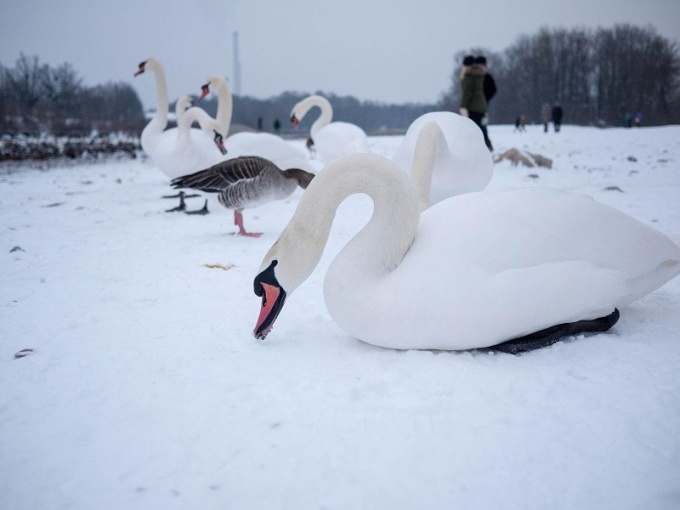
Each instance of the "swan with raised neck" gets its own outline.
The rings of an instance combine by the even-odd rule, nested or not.
[[[415,185],[392,162],[376,155],[355,154],[335,160],[317,175],[302,196],[292,219],[264,258],[254,282],[254,292],[263,299],[254,334],[264,340],[289,295],[311,274],[321,258],[338,205],[353,193],[365,193],[374,201],[373,215],[364,228],[346,244],[329,267],[323,286],[328,312],[340,327],[361,341],[388,348],[457,350],[488,347],[560,325],[599,319],[655,290],[680,273],[680,247],[661,233],[623,213],[583,195],[543,188],[469,193],[450,198],[420,213]],[[423,166],[432,155],[422,155]]]
[[[320,107],[320,115],[313,123],[310,129],[310,134],[313,140],[320,130],[331,122],[333,117],[333,111],[331,103],[325,97],[318,95],[311,95],[297,103],[293,108],[291,112],[291,120],[295,126],[304,118],[311,108],[316,107]]]
[[[310,151],[318,153],[322,160],[328,162],[345,155],[355,153],[371,153],[366,133],[358,126],[348,122],[332,121],[333,111],[330,102],[324,97],[317,95],[312,95],[298,102],[291,110],[291,121],[296,129],[302,119],[312,107],[317,106],[321,109],[320,115],[313,123],[310,130],[311,143],[308,139],[308,147]]]
[[[168,99],[166,79],[163,67],[159,60],[153,57],[150,57],[140,63],[137,71],[134,76],[142,74],[148,69],[154,73],[157,96],[157,104],[155,114],[143,130],[140,137],[140,145],[146,154],[150,155],[160,138],[160,136],[167,126],[168,118]]]
[[[218,101],[218,105],[215,119],[221,127],[222,131],[227,135],[229,130],[233,113],[233,99],[231,91],[225,78],[217,75],[208,78],[205,83],[201,88],[200,100],[207,96],[212,91],[217,95]]]

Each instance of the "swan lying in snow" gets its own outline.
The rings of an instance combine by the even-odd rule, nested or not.
[[[144,152],[149,156],[159,140],[161,135],[167,126],[168,118],[168,106],[167,87],[165,75],[163,67],[159,60],[153,57],[150,57],[139,64],[138,69],[134,76],[137,76],[144,73],[147,69],[151,70],[155,78],[157,94],[157,105],[155,114],[143,130],[140,137],[140,144]]]
[[[170,178],[174,178],[214,164],[224,157],[226,151],[223,141],[225,134],[217,122],[202,109],[197,107],[186,108],[193,102],[189,96],[182,96],[176,104],[177,120],[177,127],[166,130],[161,135],[150,155],[157,167]],[[200,129],[190,127],[194,121],[199,123]]]
[[[393,154],[392,159],[403,171],[410,173],[422,199],[421,210],[425,209],[431,205],[452,196],[473,191],[481,191],[487,186],[493,176],[493,162],[491,154],[485,144],[481,130],[474,122],[467,118],[451,112],[431,112],[418,117],[409,127],[402,141]],[[413,163],[419,136],[425,139],[419,143],[428,145],[435,153],[432,168],[423,169],[419,174],[414,175]]]
[[[324,295],[330,316],[348,333],[364,342],[388,348],[457,350],[488,347],[536,333],[553,337],[571,333],[570,325],[578,321],[612,324],[619,309],[657,289],[680,272],[680,247],[659,232],[617,210],[583,195],[548,189],[466,193],[441,202],[420,213],[416,188],[394,163],[377,155],[357,154],[338,159],[319,172],[304,193],[289,224],[265,256],[254,284],[254,292],[263,299],[254,334],[258,339],[266,338],[287,298],[314,270],[326,244],[337,207],[350,195],[363,192],[373,199],[374,213],[365,227],[351,239],[330,265],[324,282]],[[417,155],[415,165],[427,167],[433,165],[432,152]]]
[[[356,153],[370,153],[367,135],[363,130],[354,124],[343,122],[331,122],[333,114],[332,106],[326,98],[318,95],[312,95],[297,103],[291,111],[291,120],[296,128],[298,124],[312,107],[317,106],[321,109],[320,115],[311,126],[310,133],[312,141],[312,146],[322,160],[328,162],[345,155]]]
[[[238,226],[240,235],[259,237],[262,233],[251,233],[246,231],[243,225],[242,209],[246,208],[255,207],[273,200],[286,198],[293,193],[298,185],[305,190],[315,175],[300,169],[292,169],[282,170],[269,160],[255,156],[250,156],[226,160],[207,169],[174,179],[171,184],[175,188],[189,188],[206,192],[218,193],[218,200],[223,206],[234,210],[234,224]]]

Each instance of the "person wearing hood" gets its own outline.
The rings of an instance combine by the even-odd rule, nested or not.
[[[473,56],[469,55],[464,58],[461,73],[461,77],[462,97],[459,111],[461,115],[468,117],[478,125],[484,136],[484,140],[489,150],[492,150],[492,146],[487,134],[483,121],[487,111],[487,101],[484,95],[484,77],[486,73],[485,66],[476,64]]]

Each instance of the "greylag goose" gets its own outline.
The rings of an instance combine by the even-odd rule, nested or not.
[[[174,189],[187,188],[218,194],[218,201],[227,208],[234,210],[234,223],[239,229],[238,235],[259,237],[262,233],[247,232],[243,225],[242,209],[255,207],[273,200],[282,199],[291,195],[298,185],[305,190],[315,174],[296,168],[283,170],[267,159],[256,156],[243,156],[221,162],[206,169],[184,176],[173,179],[170,184]]]

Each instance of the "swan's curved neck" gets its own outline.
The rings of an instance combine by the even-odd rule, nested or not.
[[[411,169],[411,178],[417,190],[419,199],[419,206],[421,212],[429,207],[432,182],[432,175],[438,151],[446,144],[446,140],[441,129],[437,123],[433,121],[428,123],[420,130],[416,143]]]
[[[166,80],[164,70],[159,61],[153,58],[149,58],[146,64],[146,68],[151,69],[155,76],[157,96],[157,105],[154,119],[165,127],[167,125],[168,109],[168,98]]]
[[[335,213],[340,204],[351,194],[365,193],[372,199],[374,206],[373,215],[363,229],[351,239],[332,264],[351,266],[353,275],[384,275],[399,265],[415,237],[419,220],[418,201],[415,189],[409,180],[391,161],[373,154],[353,154],[333,161],[313,179],[301,199],[293,217],[272,250],[278,249],[276,244],[295,251],[299,273],[294,279],[298,285],[307,278],[319,261],[328,239]],[[305,246],[309,250],[300,250],[299,246]],[[294,287],[286,290],[292,293]]]
[[[320,115],[312,125],[310,129],[310,134],[313,139],[319,130],[327,125],[331,122],[333,115],[333,110],[330,102],[322,96],[314,95],[315,96],[310,96],[298,103],[298,104],[295,110],[296,116],[301,120],[313,106],[318,106],[321,110]]]
[[[220,77],[216,82],[216,92],[218,99],[218,106],[216,116],[216,121],[222,128],[225,134],[227,134],[229,130],[231,122],[233,110],[233,100],[231,92],[226,81]]]
[[[194,121],[198,123],[202,131],[212,139],[213,135],[213,130],[215,129],[219,130],[220,126],[219,122],[211,117],[206,111],[199,107],[191,107],[182,115],[181,124],[178,121],[178,129],[183,133],[188,133]]]

